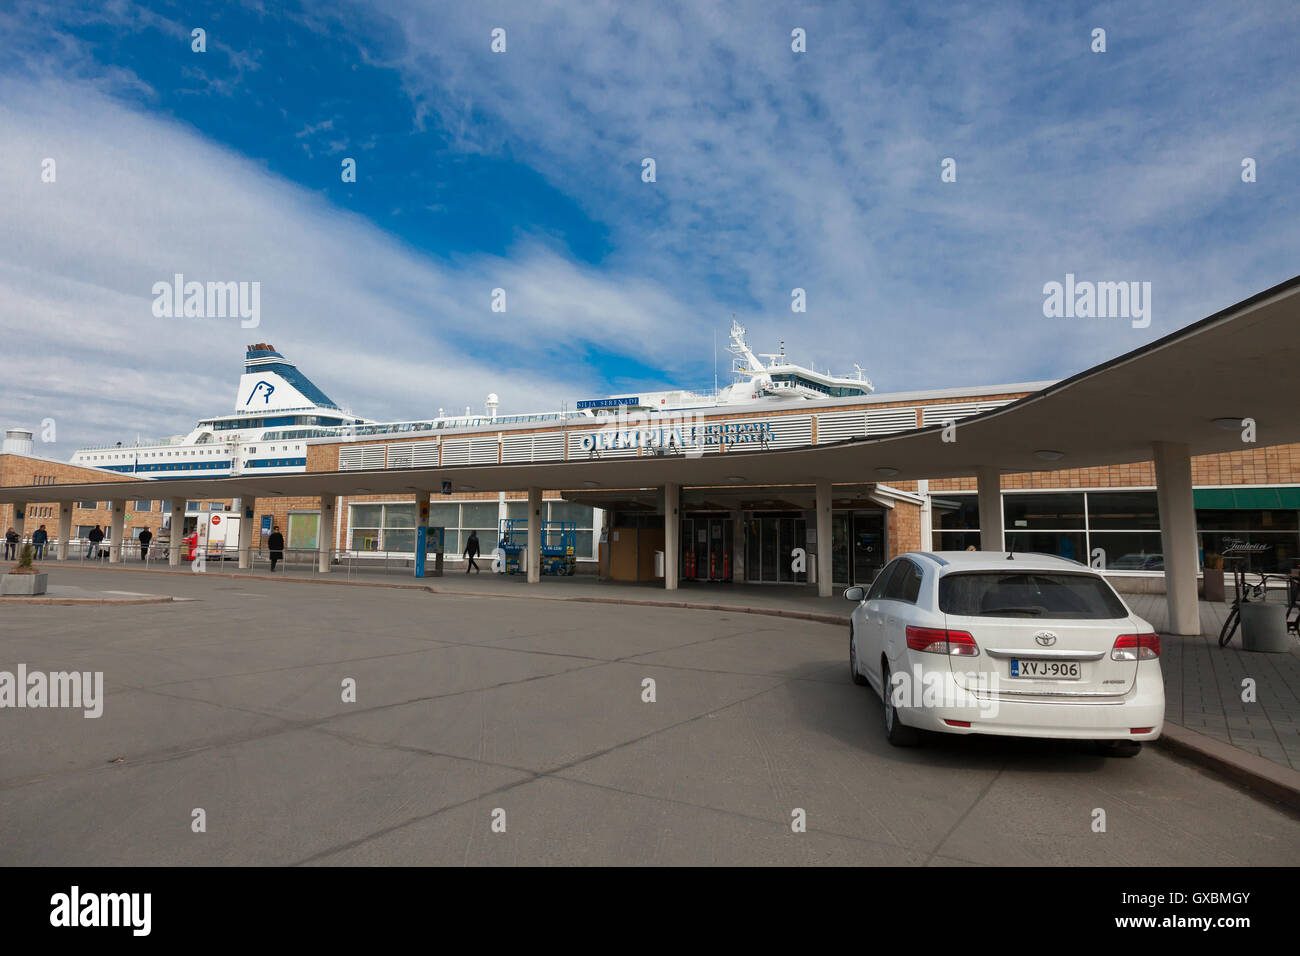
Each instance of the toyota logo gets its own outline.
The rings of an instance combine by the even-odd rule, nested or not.
[[[1040,631],[1035,634],[1034,638],[1037,643],[1042,646],[1047,647],[1054,645],[1057,640],[1057,635],[1049,631]]]

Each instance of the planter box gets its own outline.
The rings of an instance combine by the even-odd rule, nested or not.
[[[1225,576],[1222,568],[1204,568],[1203,573],[1203,600],[1221,603],[1225,601]]]
[[[1291,639],[1286,627],[1287,609],[1283,603],[1247,602],[1241,605],[1241,622],[1242,648],[1247,651],[1281,653],[1288,653]]]
[[[0,581],[0,594],[7,596],[34,596],[46,593],[48,577],[47,573],[23,574],[5,573]]]

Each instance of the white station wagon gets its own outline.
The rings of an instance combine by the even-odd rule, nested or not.
[[[872,686],[881,697],[888,741],[901,747],[919,743],[922,731],[1095,740],[1102,752],[1128,757],[1140,751],[1140,742],[1159,738],[1163,724],[1164,700],[1159,638],[1147,622],[1133,614],[1101,574],[1073,561],[1041,554],[986,552],[912,552],[900,556],[883,568],[869,588],[849,587],[843,596],[856,603],[850,622],[850,667],[854,683]]]

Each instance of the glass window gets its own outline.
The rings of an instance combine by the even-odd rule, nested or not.
[[[941,578],[939,588],[939,608],[946,614],[968,616],[1022,617],[1044,617],[1077,619],[1116,619],[1128,616],[1124,606],[1100,577],[1090,574],[996,571],[974,571],[948,574]]]
[[[396,504],[384,506],[384,527],[389,528],[414,528],[416,524],[416,512],[414,503],[410,504]]]
[[[907,559],[900,559],[897,567],[886,586],[884,593],[884,598],[910,603],[914,603],[918,597],[921,580],[921,573],[919,568],[911,561]]]
[[[980,533],[976,531],[963,531],[957,532],[945,531],[933,533],[935,540],[934,546],[936,550],[945,551],[966,551],[969,547],[979,551],[980,546]]]
[[[884,568],[876,577],[873,582],[867,595],[867,600],[872,600],[881,598],[899,562],[895,561]]]
[[[134,503],[134,511],[147,512],[152,511],[152,501],[136,500]]]
[[[1159,530],[1159,521],[1156,492],[1135,491],[1131,492],[1089,492],[1087,496],[1089,527],[1094,530]]]
[[[380,547],[380,532],[378,528],[358,528],[354,526],[352,530],[351,551],[378,551]]]
[[[1287,572],[1293,567],[1300,553],[1297,548],[1298,540],[1295,532],[1225,532],[1207,531],[1199,534],[1202,562],[1206,554],[1222,555],[1225,559],[1225,572],[1240,568],[1248,571],[1277,572]]]
[[[386,551],[415,553],[416,532],[414,528],[388,528],[383,531],[382,540],[382,548]]]
[[[353,527],[378,528],[382,525],[383,505],[352,505],[351,523]]]
[[[435,527],[454,528],[458,526],[459,518],[459,505],[452,503],[431,503],[429,513],[429,525]]]
[[[1084,525],[1084,497],[1082,493],[1037,493],[1033,494],[1003,494],[1004,522],[1007,531],[1022,529],[1082,529]]]
[[[496,529],[498,525],[498,502],[467,502],[461,505],[461,520],[460,527],[467,529]]]
[[[1102,567],[1108,570],[1147,571],[1164,571],[1161,535],[1157,532],[1093,532],[1089,538],[1093,555],[1101,548]],[[1093,564],[1092,554],[1086,563]]]
[[[1048,531],[1028,532],[1007,528],[1005,534],[1005,544],[1009,551],[1052,555],[1086,563],[1085,540],[1083,532],[1052,532]]]
[[[932,499],[933,526],[943,530],[977,530],[979,526],[978,504],[976,495],[970,494],[961,495],[937,494]]]
[[[561,501],[552,501],[549,506],[550,514],[549,520],[571,522],[576,523],[579,528],[592,528],[593,512],[591,506],[575,502]]]
[[[923,578],[922,570],[915,562],[907,561],[908,573],[903,579],[901,600],[914,604],[918,600]]]
[[[526,501],[507,501],[507,517],[512,519],[521,520],[526,520],[528,516],[528,506]]]

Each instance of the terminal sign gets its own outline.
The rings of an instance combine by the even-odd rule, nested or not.
[[[774,440],[769,422],[734,422],[676,427],[605,428],[582,436],[579,447],[585,452],[618,449],[647,448],[665,448],[710,445],[766,444]]]

